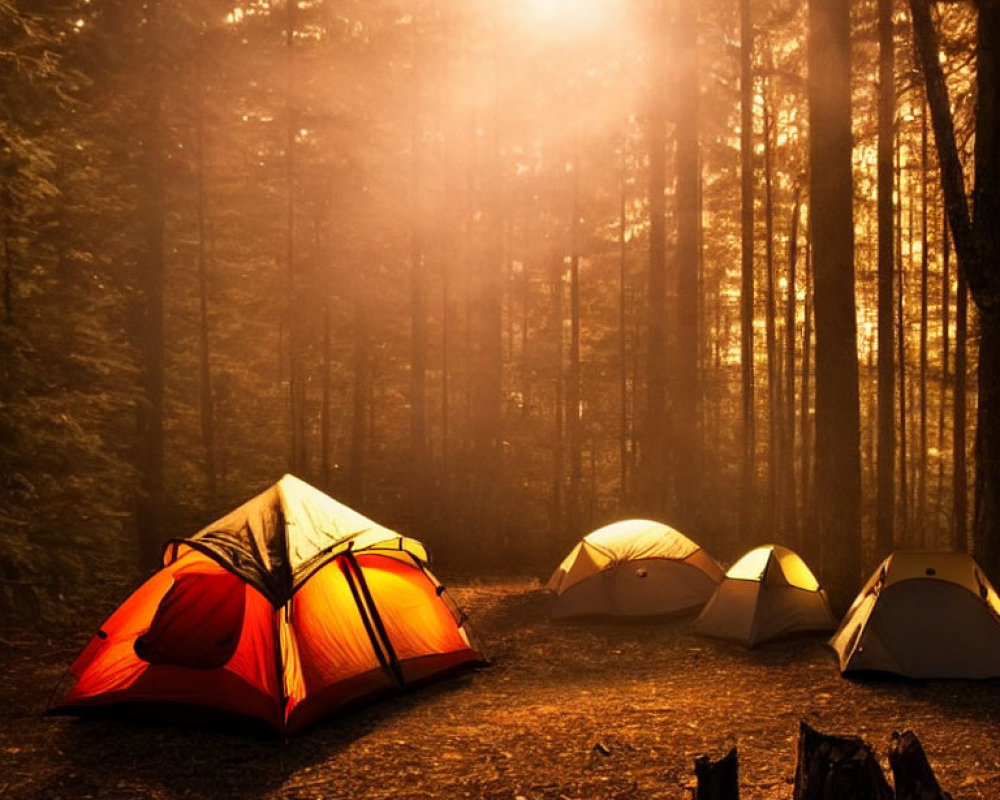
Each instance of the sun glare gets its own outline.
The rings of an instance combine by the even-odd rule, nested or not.
[[[594,29],[609,20],[611,7],[616,4],[607,0],[519,0],[516,4],[520,16],[530,25],[547,33],[560,35],[578,33]]]
[[[525,9],[540,23],[557,23],[567,16],[571,16],[574,12],[572,0],[524,0]]]

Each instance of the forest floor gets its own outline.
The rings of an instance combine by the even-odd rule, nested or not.
[[[910,728],[919,735],[942,785],[957,800],[1000,798],[1000,682],[849,681],[842,678],[821,638],[774,643],[754,650],[694,637],[683,620],[619,624],[568,624],[549,621],[547,599],[535,580],[488,583],[456,582],[450,589],[488,649],[493,665],[328,719],[286,742],[226,731],[123,722],[40,717],[52,688],[87,635],[62,639],[15,631],[0,632],[0,798],[246,798],[253,800],[277,798],[569,800],[596,798],[690,798],[696,756],[721,757],[733,743],[738,745],[743,800],[791,799],[799,719],[824,732],[862,736],[884,760],[892,731]]]

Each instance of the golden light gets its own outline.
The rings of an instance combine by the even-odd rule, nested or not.
[[[616,0],[516,0],[513,4],[515,13],[529,26],[549,35],[560,37],[594,30],[611,21]]]

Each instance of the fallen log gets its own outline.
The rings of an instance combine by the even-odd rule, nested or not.
[[[893,732],[889,752],[889,763],[893,774],[896,800],[952,800],[950,795],[942,790],[929,763],[924,750],[917,736],[911,731]]]
[[[801,720],[797,762],[794,783],[793,800],[893,800],[893,795],[872,749],[858,737],[840,737],[821,734]]]
[[[694,769],[697,781],[697,785],[694,795],[694,800],[739,800],[739,790],[737,750],[734,746],[723,758],[713,762],[708,756],[701,756],[695,760]]]

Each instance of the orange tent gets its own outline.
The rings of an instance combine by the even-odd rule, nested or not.
[[[126,600],[101,627],[68,670],[75,683],[50,713],[80,714],[110,707],[150,711],[184,719],[225,718],[260,721],[287,735],[346,704],[420,682],[485,659],[444,588],[427,569],[428,554],[422,544],[378,525],[289,474],[275,485],[190,538],[168,542],[163,567]]]

